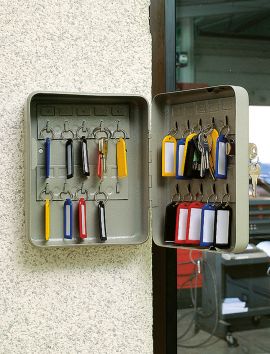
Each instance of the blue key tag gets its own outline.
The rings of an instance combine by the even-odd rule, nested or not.
[[[182,168],[184,156],[185,145],[186,139],[184,138],[182,138],[177,141],[176,156],[176,179],[185,179]]]
[[[49,178],[50,176],[50,152],[51,140],[50,138],[46,138],[45,143],[45,170],[46,178]]]
[[[72,200],[69,198],[68,197],[65,201],[64,206],[64,238],[67,239],[72,239],[73,219],[73,209]]]
[[[215,233],[215,226],[216,208],[217,208],[214,203],[207,203],[202,209],[201,225],[200,238],[200,246],[209,246],[213,245]]]
[[[226,148],[228,141],[227,137],[225,135],[221,134],[220,134],[217,140],[216,149],[216,163],[215,174],[215,178],[220,179],[226,179],[227,177],[227,164],[228,166],[227,159],[227,155]]]

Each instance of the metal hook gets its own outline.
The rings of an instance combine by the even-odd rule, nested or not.
[[[77,138],[81,139],[79,138],[83,137],[78,133],[82,130],[83,133],[86,133],[82,136],[85,136],[87,138],[89,135],[89,130],[85,125],[85,120],[83,120],[82,125],[83,126],[81,126],[77,129],[76,134]]]
[[[41,191],[40,196],[41,199],[43,200],[48,199],[46,198],[44,199],[43,194],[48,195],[50,195],[52,201],[54,196],[53,193],[53,192],[48,190],[48,183],[45,184],[45,189]]]
[[[200,196],[200,200],[202,201],[204,196],[203,193],[203,185],[201,182],[200,186],[199,193],[196,194],[196,199],[197,201],[199,196]]]
[[[190,197],[190,200],[188,201],[192,201],[194,197],[193,196],[191,192],[191,185],[189,184],[188,183],[187,188],[188,193],[185,195],[184,195],[183,199],[186,200],[187,198],[185,197]]]
[[[226,130],[225,134],[223,135],[226,137],[229,135],[230,131],[230,127],[228,123],[228,117],[226,114],[225,119],[225,123],[221,129],[219,134],[220,134],[224,131],[222,130]]]
[[[73,198],[73,194],[68,190],[67,189],[66,187],[67,185],[66,181],[64,184],[63,190],[60,194],[60,198],[63,199],[63,197],[61,196],[65,195],[69,195],[71,199]]]
[[[52,139],[54,139],[55,134],[53,129],[49,127],[49,120],[47,120],[45,128],[44,128],[41,130],[39,136],[40,134],[40,138],[44,138],[43,132],[47,131],[46,132],[47,134],[51,134],[52,135]]]
[[[216,190],[215,183],[213,183],[212,188],[212,192],[207,199],[207,203],[209,203],[212,197],[216,197],[215,198],[213,203],[215,204],[217,202],[218,198],[217,193],[216,195]]]
[[[123,135],[123,139],[124,139],[128,138],[128,134],[127,133],[124,129],[120,129],[119,126],[120,120],[118,120],[116,121],[117,125],[116,130],[113,131],[111,136],[113,139],[117,139],[119,138],[114,135],[117,133],[122,133]]]
[[[175,201],[176,196],[178,200],[176,201],[180,202],[182,198],[179,190],[179,186],[177,182],[175,189],[176,191],[176,193],[172,196],[171,201],[171,202]]]
[[[104,133],[106,134],[106,138],[110,138],[112,137],[112,133],[107,127],[103,127],[103,120],[101,120],[99,126],[94,129],[92,133],[92,134],[96,140],[97,138],[97,133]]]
[[[109,197],[107,193],[103,191],[101,191],[101,187],[102,181],[99,185],[98,191],[94,194],[94,200],[97,204],[101,201],[105,202],[104,203],[105,205],[108,201]],[[100,196],[101,196],[101,195],[105,197],[100,199],[96,197]]]
[[[70,133],[72,134],[72,138],[74,138],[74,132],[70,129],[69,128],[69,122],[66,120],[64,123],[64,129],[61,133],[61,139],[65,138],[64,137],[65,132],[66,133]]]
[[[78,197],[78,192],[82,193],[80,194],[85,194],[86,196],[86,198],[84,199],[88,200],[88,190],[84,188],[84,183],[83,181],[81,187],[76,190],[75,194],[75,198],[77,201]]]

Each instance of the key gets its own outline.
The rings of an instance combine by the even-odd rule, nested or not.
[[[99,227],[99,231],[100,241],[103,242],[107,240],[106,226],[105,213],[105,204],[103,201],[99,201],[98,206],[98,211]]]
[[[117,168],[118,178],[124,178],[128,176],[127,161],[126,144],[125,139],[121,138],[120,138],[117,143],[116,149],[117,155]]]
[[[257,183],[259,175],[260,175],[261,169],[260,165],[257,163],[255,164],[250,164],[249,167],[249,174],[251,178],[252,184],[252,196],[255,197],[256,197],[257,193]]]
[[[257,148],[256,144],[252,143],[249,143],[249,159],[252,160],[256,159],[258,155]]]
[[[103,169],[104,173],[107,173],[107,163],[108,147],[108,139],[105,138],[104,140],[103,147]]]
[[[67,198],[64,204],[64,238],[67,239],[72,239],[73,227],[73,207],[72,202],[70,198]]]
[[[48,241],[50,237],[50,201],[51,200],[47,199],[45,201],[45,240]]]
[[[205,157],[205,170],[209,170],[209,154],[210,150],[207,139],[205,137],[203,140],[203,146]]]
[[[79,213],[79,237],[82,239],[87,238],[87,231],[86,214],[86,203],[84,198],[80,198],[79,201],[78,209]]]
[[[45,160],[46,166],[45,170],[46,174],[46,178],[49,178],[50,176],[50,152],[51,140],[50,138],[46,138],[45,143]]]
[[[82,163],[83,175],[86,176],[90,176],[89,163],[88,156],[87,141],[85,137],[83,136],[81,139],[81,145]]]
[[[74,165],[73,148],[73,143],[72,139],[68,139],[66,143],[66,165],[67,179],[72,178],[74,174]]]

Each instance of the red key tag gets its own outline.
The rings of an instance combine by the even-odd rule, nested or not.
[[[200,236],[201,224],[202,208],[204,205],[204,203],[197,201],[190,203],[189,207],[188,208],[187,231],[186,236],[186,243],[189,244],[200,244]]]
[[[87,238],[87,233],[86,216],[86,203],[84,198],[80,198],[79,201],[79,207],[78,205],[79,213],[79,237],[83,239],[86,238]]]
[[[185,244],[186,242],[187,223],[188,217],[188,210],[190,203],[188,202],[182,202],[184,203],[180,203],[177,207],[176,217],[175,234],[175,243],[180,244]]]

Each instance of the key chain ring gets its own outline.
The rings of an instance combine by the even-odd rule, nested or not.
[[[177,203],[181,202],[182,198],[181,194],[180,193],[176,193],[172,196],[171,201],[172,202],[179,202]],[[175,200],[176,196],[178,199],[179,200]]]
[[[196,199],[194,200],[201,202],[203,201],[204,195],[201,193],[197,193],[196,195]]]
[[[231,198],[229,193],[225,193],[222,198],[221,200],[221,204],[225,204],[224,206],[225,206],[225,207],[229,205],[230,201]],[[225,201],[224,200],[227,196],[227,199],[226,204]]]
[[[83,192],[82,186],[81,188],[77,189],[74,196],[75,200],[79,200],[78,195],[78,193],[79,191],[81,195],[86,195],[85,201],[86,200],[88,200],[89,194],[87,189],[86,188]]]
[[[123,135],[122,139],[123,138],[125,141],[127,137],[127,133],[124,131],[126,130],[120,129],[117,130],[113,131],[111,137],[113,139],[117,139],[121,138],[121,136],[119,137],[115,136],[116,133],[122,133]]]
[[[213,193],[207,198],[207,204],[210,203],[210,202],[214,204],[216,204],[218,200],[218,198],[217,194]],[[215,197],[214,201],[211,202],[211,200],[212,197]]]
[[[53,200],[54,196],[53,192],[51,191],[47,191],[45,188],[42,192],[41,190],[40,197],[44,202],[47,198],[44,198],[43,195],[50,195],[51,199],[50,197],[50,200]]]
[[[62,191],[60,194],[60,198],[63,200],[67,199],[62,197],[64,195],[67,195],[65,196],[69,195],[70,199],[73,199],[73,194],[69,191]]]
[[[219,133],[220,136],[223,132],[223,135],[227,138],[227,136],[228,136],[230,132],[230,128],[229,125],[224,125],[221,129]],[[226,133],[224,135],[223,131],[226,129]]]
[[[192,202],[194,199],[194,195],[193,197],[192,193],[188,192],[190,193],[186,193],[188,194],[184,195],[183,200],[185,201]],[[190,197],[190,200],[187,200],[187,197]]]
[[[66,140],[70,139],[74,139],[75,135],[73,131],[70,129],[66,130],[65,130],[61,132],[61,139],[65,139]],[[65,138],[64,134],[66,133],[71,133],[72,137],[71,138],[67,137]]]
[[[107,193],[101,191],[97,191],[94,195],[94,200],[98,205],[101,200],[104,204],[105,205],[108,201],[109,197],[108,197]],[[99,199],[96,197],[100,195],[103,195],[105,199]]]

